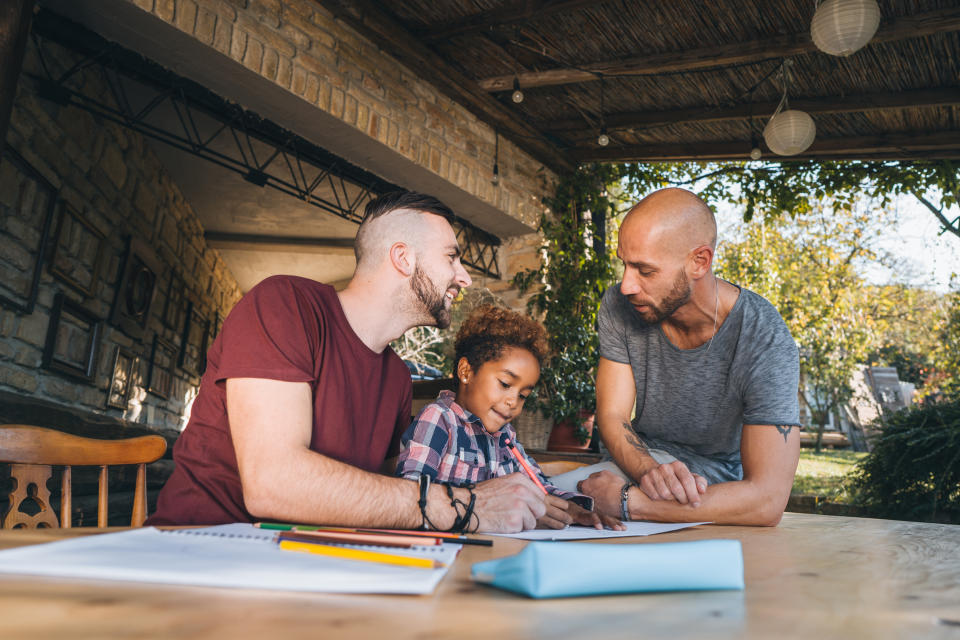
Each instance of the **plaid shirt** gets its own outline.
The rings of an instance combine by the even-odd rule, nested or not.
[[[582,494],[562,490],[552,485],[534,460],[527,455],[516,438],[515,430],[509,423],[493,434],[487,432],[479,418],[456,403],[454,393],[444,389],[435,401],[425,406],[401,437],[402,449],[399,456],[396,475],[415,480],[422,474],[430,476],[432,480],[457,486],[469,483],[477,483],[493,478],[524,471],[505,444],[506,439],[511,440],[550,494],[572,501],[589,510],[593,509],[593,499]]]

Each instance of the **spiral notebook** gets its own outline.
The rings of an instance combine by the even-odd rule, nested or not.
[[[430,594],[458,555],[461,545],[453,544],[405,549],[362,547],[386,551],[390,553],[435,559],[446,564],[443,568],[425,569],[356,561],[280,550],[274,541],[274,532],[258,529],[249,524],[237,523],[196,529],[164,530],[148,527],[121,532],[95,535],[0,551],[0,573],[97,580],[111,580],[197,586],[337,593]]]

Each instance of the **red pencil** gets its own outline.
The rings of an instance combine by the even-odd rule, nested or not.
[[[530,478],[545,494],[548,493],[542,483],[541,483],[532,469],[523,458],[514,446],[511,440],[508,437],[505,442],[509,450]]]

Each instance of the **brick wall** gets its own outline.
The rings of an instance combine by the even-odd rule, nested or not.
[[[319,109],[351,125],[396,152],[533,228],[542,212],[541,199],[555,176],[539,162],[501,137],[499,151],[500,187],[491,184],[495,139],[494,130],[457,103],[443,96],[426,80],[379,50],[376,46],[339,21],[313,0],[128,0],[135,5],[229,57]]]
[[[165,303],[172,274],[182,278],[184,299],[193,302],[200,315],[215,322],[224,316],[240,297],[239,288],[216,251],[206,247],[198,218],[142,137],[122,127],[96,119],[88,113],[39,98],[26,74],[38,71],[39,62],[33,45],[29,44],[6,142],[58,192],[58,210],[44,255],[36,304],[31,314],[7,304],[0,312],[0,389],[160,427],[182,427],[200,378],[177,365],[173,369],[170,397],[164,398],[143,389],[155,334],[178,351],[183,337],[182,325],[164,323]],[[43,218],[35,203],[35,190],[8,159],[0,163],[0,279],[7,288],[0,287],[0,295],[25,289]],[[52,312],[58,294],[101,321],[104,329],[96,346],[97,365],[89,382],[42,366]],[[145,244],[158,269],[157,291],[146,324],[138,337],[109,322],[123,268],[128,235]],[[127,410],[105,406],[117,345],[140,357],[140,369],[133,374],[134,390]],[[63,321],[59,339],[65,359],[82,359],[87,332]],[[67,51],[50,46],[54,55],[46,60],[55,76],[76,62]],[[64,204],[83,221],[63,228],[55,251],[53,239]],[[99,96],[109,95],[99,77],[90,72],[83,74],[84,91]],[[96,236],[102,236],[100,268],[96,271]]]

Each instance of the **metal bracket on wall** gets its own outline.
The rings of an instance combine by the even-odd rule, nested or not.
[[[155,63],[49,11],[41,10],[34,18],[32,38],[43,69],[42,75],[30,74],[41,97],[63,105],[73,106],[240,174],[250,183],[275,189],[340,217],[359,224],[366,203],[381,194],[402,189],[264,118]],[[461,261],[466,267],[493,278],[501,278],[496,254],[501,239],[458,217],[453,224],[462,252]],[[62,45],[81,57],[78,62],[58,75],[51,71],[49,45]],[[108,95],[92,96],[84,92],[83,72],[97,73],[108,90]]]

